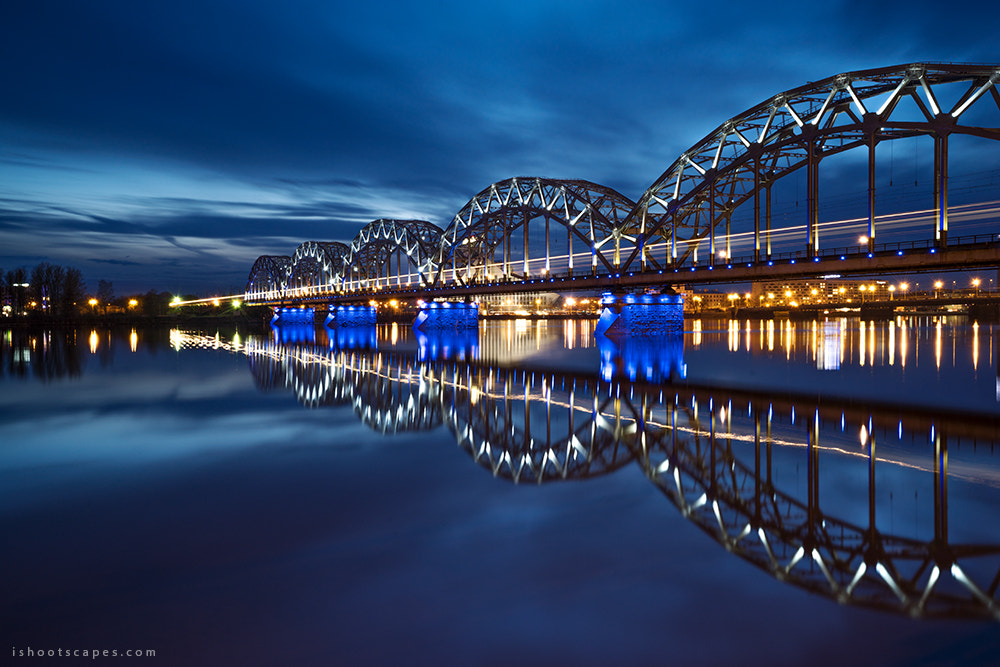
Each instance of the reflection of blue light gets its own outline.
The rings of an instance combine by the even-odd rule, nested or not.
[[[336,328],[334,335],[330,337],[330,345],[331,349],[349,350],[354,349],[369,349],[373,350],[377,348],[377,334],[374,326],[345,326]]]
[[[425,332],[419,329],[415,331],[418,348],[418,361],[456,360],[461,361],[479,359],[479,335],[478,328],[453,331],[430,330]]]
[[[683,332],[674,333],[651,336],[629,336],[613,339],[598,333],[596,340],[600,352],[601,376],[607,382],[618,375],[634,382],[641,372],[643,377],[650,382],[669,382],[686,378],[686,365],[683,360]]]
[[[298,322],[288,323],[289,322],[281,323],[280,318],[278,323],[272,325],[272,333],[276,341],[285,344],[315,343],[316,335],[315,325]]]

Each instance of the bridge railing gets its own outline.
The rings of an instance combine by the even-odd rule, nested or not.
[[[934,239],[924,239],[887,243],[876,243],[870,251],[867,246],[862,244],[821,249],[813,255],[804,250],[790,252],[772,253],[768,259],[762,252],[760,261],[786,261],[816,258],[820,259],[873,256],[891,254],[915,250],[934,250],[942,248]],[[947,248],[964,247],[1000,243],[1000,234],[979,234],[954,237],[948,240]],[[725,259],[717,259],[714,264],[730,265],[755,263],[753,255],[743,255]]]

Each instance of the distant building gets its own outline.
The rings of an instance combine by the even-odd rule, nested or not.
[[[888,299],[890,294],[888,282],[881,280],[863,280],[820,279],[791,281],[773,281],[757,282],[752,285],[748,306],[765,307],[777,307],[781,306],[794,307],[808,305],[835,303],[858,303],[872,299]]]

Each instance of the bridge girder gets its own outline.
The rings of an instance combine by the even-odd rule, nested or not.
[[[325,291],[332,291],[337,276],[341,273],[347,255],[350,249],[346,244],[339,242],[306,241],[299,246],[292,257],[286,274],[286,291],[290,293],[298,289],[317,289]]]
[[[508,277],[513,275],[511,241],[512,232],[523,230],[526,247],[530,222],[542,218],[545,222],[545,259],[549,259],[549,221],[566,229],[569,258],[569,273],[573,273],[572,242],[574,238],[591,252],[591,265],[584,273],[601,265],[610,272],[616,266],[623,240],[629,247],[635,238],[620,233],[622,224],[635,205],[630,199],[610,188],[582,180],[559,180],[536,177],[515,177],[492,184],[473,197],[454,217],[442,235],[437,264],[436,283],[447,282],[449,270],[453,281],[463,283],[490,270],[487,263],[500,264],[502,273]],[[521,271],[526,274],[529,250],[525,247],[521,259]],[[499,250],[502,259],[495,260]]]
[[[384,274],[394,255],[398,268],[402,256],[414,267],[421,286],[464,285],[498,275],[515,280],[514,262],[521,263],[515,276],[524,279],[559,274],[550,270],[549,223],[565,229],[568,263],[563,274],[628,273],[678,267],[697,259],[707,243],[710,264],[715,262],[717,231],[726,239],[725,257],[731,258],[730,239],[753,236],[753,259],[770,258],[770,191],[776,182],[802,169],[807,170],[806,224],[780,230],[797,239],[804,228],[806,253],[813,257],[819,250],[818,191],[820,162],[828,157],[856,149],[868,150],[869,250],[875,247],[875,146],[896,139],[925,136],[934,139],[935,243],[947,244],[948,222],[947,182],[948,138],[955,134],[1000,141],[1000,118],[976,124],[985,112],[1000,113],[1000,65],[915,63],[844,73],[782,92],[727,120],[676,159],[636,203],[609,188],[586,181],[520,177],[494,183],[473,197],[443,230],[426,221],[376,220],[361,230],[344,255],[345,244],[303,243],[278,286],[269,276],[277,270],[259,257],[246,286],[251,303],[251,285],[260,293],[284,297],[292,275],[296,282],[322,289],[331,266],[338,270],[336,291],[346,292]],[[531,233],[544,220],[546,249],[529,248]],[[737,219],[736,223],[753,229],[731,229],[735,211],[752,204],[752,221]],[[520,259],[512,256],[511,236],[522,229],[525,243]],[[588,267],[573,267],[573,254],[589,253]],[[766,225],[761,230],[761,198],[766,193]],[[545,256],[543,271],[528,265]],[[310,280],[310,272],[323,275]]]
[[[621,267],[623,271],[662,267],[666,263],[683,263],[694,255],[699,245],[707,240],[714,256],[714,230],[725,223],[736,208],[753,199],[755,208],[755,250],[760,251],[760,192],[780,179],[804,167],[814,168],[822,158],[860,147],[873,147],[882,141],[922,135],[940,137],[958,133],[1000,141],[1000,127],[965,126],[959,122],[973,105],[986,99],[1000,107],[1000,97],[996,85],[1000,78],[1000,65],[931,64],[915,63],[835,75],[776,95],[726,121],[686,151],[646,190],[629,216],[622,230],[637,237],[636,246]],[[967,82],[967,87],[950,108],[941,108],[936,90],[941,85]],[[892,117],[902,99],[911,99],[923,118],[913,121]],[[655,259],[645,247],[658,239],[666,243],[663,262]]]
[[[255,298],[266,298],[270,299],[281,298],[284,294],[285,286],[288,270],[291,264],[291,257],[285,256],[264,255],[257,258],[250,272],[245,289],[245,298],[248,302]]]
[[[381,276],[395,255],[399,261],[404,257],[409,265],[414,267],[416,275],[422,285],[429,283],[434,273],[434,259],[437,255],[442,230],[432,223],[422,220],[379,219],[367,224],[354,238],[344,259],[341,271],[337,279],[341,288],[356,280],[364,281]]]

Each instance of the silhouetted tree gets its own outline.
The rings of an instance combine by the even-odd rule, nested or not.
[[[151,289],[142,298],[142,310],[145,315],[150,316],[161,316],[167,314],[169,309],[169,303],[173,296],[168,292],[157,292]]]
[[[65,317],[75,316],[78,312],[77,307],[84,300],[85,296],[86,285],[79,269],[70,267],[65,270],[62,298],[59,307],[60,314]]]
[[[97,293],[97,298],[103,311],[106,313],[107,307],[112,301],[114,298],[114,292],[112,282],[99,279]]]
[[[65,269],[57,265],[53,265],[43,262],[34,267],[31,273],[30,286],[32,299],[37,302],[39,308],[48,312],[58,308],[58,304],[62,302],[62,292],[64,288],[65,274]]]

